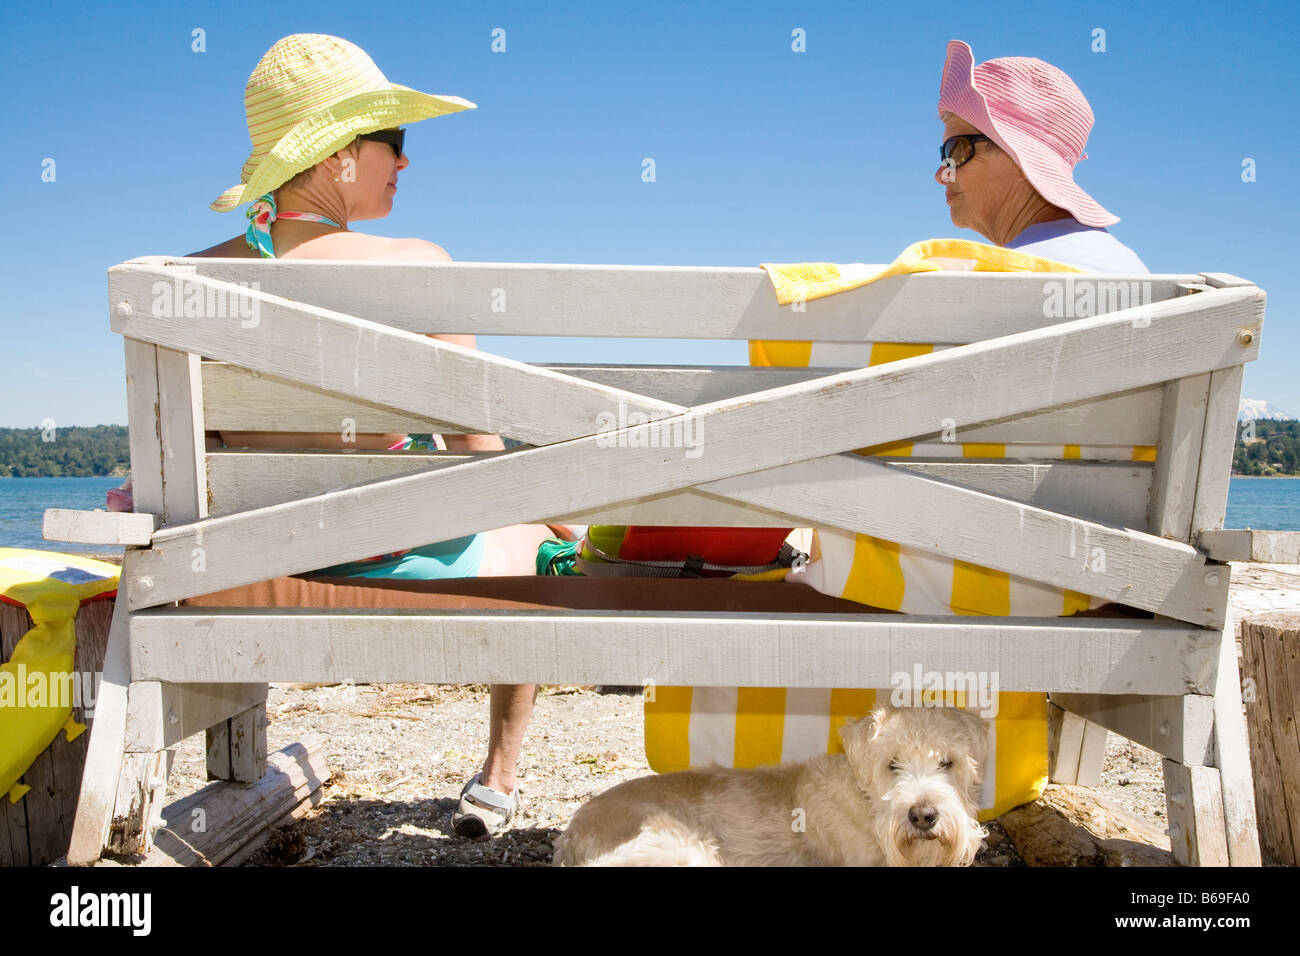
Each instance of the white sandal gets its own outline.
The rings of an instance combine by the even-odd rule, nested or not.
[[[458,807],[452,817],[452,825],[455,832],[465,837],[476,838],[499,833],[508,827],[519,804],[520,791],[517,784],[513,793],[508,795],[484,786],[479,772],[470,779],[462,790]]]

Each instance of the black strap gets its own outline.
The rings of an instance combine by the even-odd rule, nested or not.
[[[605,577],[639,577],[702,578],[705,572],[725,572],[731,574],[755,574],[785,568],[801,568],[805,566],[809,556],[787,542],[783,543],[774,561],[766,565],[732,566],[707,563],[699,555],[689,555],[685,561],[656,561],[623,559],[606,553],[585,538],[577,553],[574,567],[586,576]],[[585,548],[600,560],[590,561],[581,557]]]

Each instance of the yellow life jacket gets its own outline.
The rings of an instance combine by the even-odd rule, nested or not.
[[[0,547],[0,601],[26,608],[34,625],[18,642],[8,660],[0,665],[0,794],[6,793],[14,804],[31,788],[17,781],[63,729],[69,742],[87,728],[73,718],[73,701],[79,681],[94,680],[94,674],[79,675],[74,672],[76,641],[75,619],[82,602],[115,597],[120,569],[111,563],[50,552]]]

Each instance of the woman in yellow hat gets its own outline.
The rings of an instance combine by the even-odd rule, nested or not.
[[[410,163],[403,150],[403,125],[476,107],[460,97],[429,95],[389,82],[366,53],[346,40],[326,35],[300,34],[282,38],[266,53],[248,80],[245,99],[252,153],[244,164],[240,184],[226,190],[210,207],[223,212],[251,202],[246,232],[193,256],[447,262],[449,255],[435,243],[415,238],[394,239],[355,233],[346,228],[351,221],[383,218],[391,212],[400,174]],[[343,576],[414,579],[533,574],[538,545],[553,532],[575,539],[581,531],[562,526],[520,525],[321,570]],[[466,784],[452,822],[458,832],[472,837],[497,832],[507,826],[517,809],[516,762],[535,697],[536,685],[494,685],[491,690],[491,727],[488,758],[482,770]],[[226,444],[250,447],[341,447],[340,435],[221,433]],[[504,447],[499,435],[448,435],[444,440],[448,450],[499,450]],[[409,447],[406,435],[360,435],[351,448]],[[435,335],[439,339],[474,348],[474,335]]]

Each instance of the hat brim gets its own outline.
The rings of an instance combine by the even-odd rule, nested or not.
[[[210,206],[215,212],[229,211],[244,203],[253,201],[341,149],[361,134],[476,108],[475,104],[459,97],[430,95],[392,83],[390,89],[358,94],[308,116],[287,132],[258,163],[248,181],[225,190]]]
[[[999,120],[975,82],[973,50],[965,42],[953,39],[949,42],[940,87],[939,112],[950,112],[964,119],[1009,154],[1028,180],[1045,200],[1068,211],[1082,224],[1092,226],[1108,226],[1120,221],[1074,182],[1073,167],[1050,149],[1046,149],[1031,134]]]

